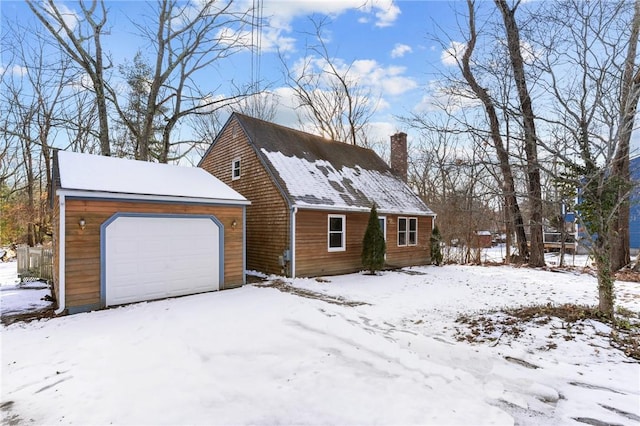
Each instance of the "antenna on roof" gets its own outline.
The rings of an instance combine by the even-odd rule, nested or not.
[[[253,88],[257,92],[259,91],[261,72],[261,45],[263,22],[263,0],[253,0],[252,17],[252,43],[251,48],[252,52],[251,57],[251,79]]]

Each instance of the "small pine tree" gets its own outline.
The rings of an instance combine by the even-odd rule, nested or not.
[[[384,258],[386,247],[384,236],[380,225],[375,204],[371,210],[367,228],[363,239],[362,260],[363,267],[372,274],[374,274],[384,266]]]
[[[431,259],[432,263],[438,266],[442,265],[443,257],[441,250],[441,240],[442,240],[440,232],[437,226],[434,226],[430,239],[430,243]]]

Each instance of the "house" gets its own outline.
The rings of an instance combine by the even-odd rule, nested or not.
[[[482,230],[475,232],[472,236],[471,245],[469,245],[473,248],[488,248],[492,247],[492,235],[490,231]]]
[[[241,195],[202,169],[59,151],[54,155],[52,200],[54,237],[54,293],[58,306],[56,313],[74,313],[127,303],[236,287],[245,283],[245,249],[244,232],[246,209],[250,203]]]
[[[391,168],[373,150],[334,141],[233,112],[198,165],[208,171],[251,201],[247,209],[247,266],[250,270],[301,277],[348,273],[361,270],[362,243],[371,207],[375,203],[387,244],[386,263],[389,268],[430,263],[429,241],[435,215],[406,183],[407,165],[407,147],[406,134],[400,133],[391,137]]]

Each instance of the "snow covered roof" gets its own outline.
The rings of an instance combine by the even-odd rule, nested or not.
[[[64,151],[57,151],[57,164],[53,164],[59,191],[83,192],[87,196],[106,196],[119,194],[118,198],[122,198],[123,194],[132,198],[155,198],[162,197],[177,198],[186,201],[221,201],[239,204],[250,204],[243,196],[218,179],[201,168],[170,165]]]
[[[389,166],[372,150],[344,143],[328,140],[321,137],[243,115],[235,112],[234,115],[245,132],[256,151],[293,207],[338,210],[368,211],[374,203],[380,213],[391,213],[421,215],[430,215],[434,214],[403,180],[392,172]]]

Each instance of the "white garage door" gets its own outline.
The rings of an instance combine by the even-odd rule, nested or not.
[[[124,216],[117,218],[107,226],[104,234],[105,266],[105,301],[107,306],[215,290],[219,290],[220,252],[219,227],[209,218],[149,217],[130,217]]]

